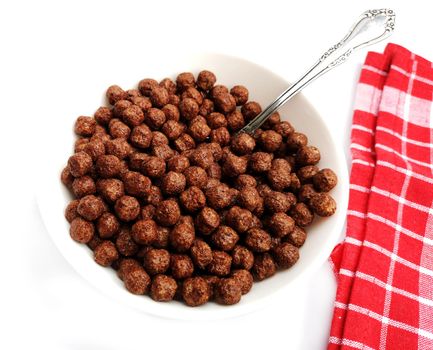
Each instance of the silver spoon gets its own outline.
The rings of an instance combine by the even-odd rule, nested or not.
[[[313,81],[333,68],[345,62],[351,55],[355,51],[378,42],[390,36],[395,28],[395,12],[391,9],[377,9],[365,11],[351,28],[346,36],[340,41],[326,51],[312,67],[300,78],[279,96],[276,100],[266,107],[263,111],[239,131],[241,132],[252,133],[262,125],[269,117],[273,113],[280,107]],[[366,31],[370,25],[378,19],[382,19],[383,33],[358,44],[354,44],[348,48],[345,47],[356,37],[361,33]],[[331,58],[339,54],[341,51],[345,51],[335,58]]]

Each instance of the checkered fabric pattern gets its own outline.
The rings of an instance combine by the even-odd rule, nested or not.
[[[433,81],[433,67],[432,63],[395,44],[389,44],[383,54],[370,52],[362,69],[356,95],[351,138],[352,165],[346,239],[332,251],[331,260],[337,277],[338,285],[328,349],[433,349],[433,122],[432,117]]]

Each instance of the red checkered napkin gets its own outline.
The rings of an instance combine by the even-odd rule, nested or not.
[[[389,44],[383,54],[372,52],[368,54],[362,70],[356,96],[351,138],[352,166],[350,182],[350,195],[347,222],[347,235],[343,243],[334,248],[331,258],[338,281],[337,291],[328,349],[433,349],[433,117],[432,113],[433,85],[433,67],[432,63],[395,44]]]

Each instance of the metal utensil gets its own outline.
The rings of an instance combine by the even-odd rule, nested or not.
[[[345,62],[351,55],[355,51],[378,42],[390,36],[395,28],[395,12],[391,9],[376,9],[366,11],[362,14],[356,23],[351,28],[346,36],[336,44],[328,49],[308,71],[279,96],[276,100],[266,107],[263,111],[239,131],[241,132],[252,133],[264,123],[272,113],[273,113],[280,107],[313,81],[333,68]],[[359,44],[353,45],[348,48],[345,47],[356,37],[362,32],[366,30],[370,24],[382,16],[384,29],[383,33]],[[344,50],[340,56],[332,60],[332,57]]]

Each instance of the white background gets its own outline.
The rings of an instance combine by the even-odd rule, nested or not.
[[[130,64],[145,63],[149,55],[182,54],[200,51],[220,52],[242,57],[263,65],[292,81],[329,46],[339,39],[362,11],[371,8],[391,6],[397,13],[397,30],[391,40],[433,60],[431,8],[428,1],[257,1],[155,1],[69,1],[10,1],[0,3],[0,272],[0,349],[137,349],[142,348],[205,349],[258,348],[323,349],[326,345],[336,283],[327,263],[283,302],[242,317],[221,321],[196,323],[165,320],[137,312],[103,296],[73,271],[52,243],[39,216],[34,196],[38,176],[43,175],[44,163],[50,162],[50,155],[39,151],[40,146],[50,144],[50,137],[64,117],[70,119],[70,114],[80,97],[105,87],[121,76],[121,67]],[[347,151],[353,93],[365,52],[356,54],[350,61],[308,87],[304,94],[332,126],[334,137]],[[90,71],[106,72],[107,82],[104,86],[87,86],[85,73]],[[62,86],[81,86],[74,93],[62,94]],[[63,102],[64,110],[52,110],[52,99]],[[378,44],[372,49],[381,50],[385,44]]]

